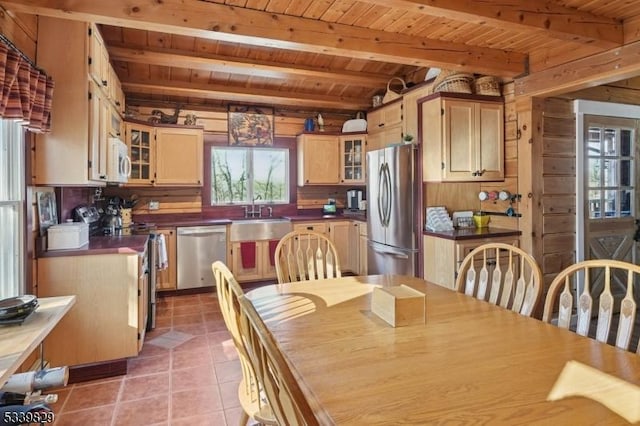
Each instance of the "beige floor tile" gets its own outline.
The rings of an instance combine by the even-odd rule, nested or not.
[[[238,394],[240,381],[230,381],[232,382],[220,383],[219,385],[223,406],[225,410],[232,408],[239,407],[240,405]]]
[[[195,388],[184,391],[176,392],[171,393],[171,411],[172,419],[199,416],[222,411],[222,402],[217,385]]]
[[[115,426],[149,425],[167,421],[169,409],[169,394],[136,400],[124,402],[117,405],[115,416]]]
[[[224,383],[234,381],[238,381],[241,379],[242,375],[240,364],[240,362],[236,360],[232,361],[219,362],[214,363],[215,372],[218,379],[218,383]]]
[[[175,351],[172,354],[172,362],[171,366],[172,370],[202,366],[211,366],[213,361],[212,354],[207,350],[205,345],[202,349]]]
[[[174,392],[189,390],[190,389],[217,385],[217,377],[212,366],[203,366],[171,371],[171,391]]]
[[[170,385],[170,375],[168,371],[163,373],[130,377],[125,378],[120,400],[121,401],[126,401],[140,399],[159,394],[168,394]]]

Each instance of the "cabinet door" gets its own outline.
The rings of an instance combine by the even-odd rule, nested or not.
[[[477,125],[478,161],[479,159],[478,169],[482,173],[476,178],[483,181],[504,180],[504,107],[502,103],[479,103],[477,106]]]
[[[318,184],[326,185],[331,184],[339,184],[339,141],[337,136],[323,135],[300,135],[298,138],[298,186]]]
[[[181,185],[198,186],[202,184],[203,174],[203,131],[199,129],[161,128],[156,128],[156,156],[155,185]]]
[[[149,278],[149,268],[155,265],[148,265],[148,254],[145,249],[145,254],[140,258],[138,272],[139,270],[138,287],[138,351],[142,350],[146,329],[147,322],[148,318],[149,290],[148,282]]]
[[[263,280],[272,279],[276,278],[276,274],[275,263],[272,265],[269,248],[269,241],[267,240],[257,242],[258,246],[258,257],[260,265],[259,264],[261,279]]]
[[[90,146],[89,179],[99,181],[107,181],[107,140],[109,132],[110,114],[110,106],[103,92],[98,88],[94,82],[89,81],[90,105],[90,115],[89,134]]]
[[[239,281],[251,281],[260,280],[262,276],[260,269],[259,243],[255,242],[255,248],[253,252],[249,253],[250,249],[249,247],[245,246],[245,252],[249,255],[253,255],[253,265],[248,258],[245,262],[245,266],[243,266],[242,257],[242,250],[243,246],[241,242],[231,242],[232,258],[232,271],[235,277]]]
[[[89,39],[89,50],[88,54],[89,72],[90,77],[101,87],[107,84],[106,77],[103,75],[104,71],[105,51],[106,51],[103,40],[95,24],[89,24],[87,32]],[[106,58],[108,65],[108,55]]]
[[[357,223],[358,227],[358,269],[357,271],[358,275],[368,275],[368,268],[367,257],[368,253],[367,238],[367,226],[366,222]]]
[[[443,179],[457,181],[467,180],[465,181],[475,180],[478,169],[475,135],[475,102],[445,99],[442,104],[444,110],[443,123],[443,128],[444,162],[445,166]]]
[[[402,117],[403,135],[408,135],[413,136],[415,142],[417,142],[418,136],[418,99],[428,95],[430,88],[429,84],[415,89],[413,89],[409,92],[403,95],[402,107]]]
[[[153,161],[154,155],[152,141],[154,137],[154,130],[152,127],[131,123],[127,123],[125,133],[125,141],[128,145],[131,162],[131,174],[128,181],[127,186],[143,185],[150,185],[153,183],[154,169]]]
[[[158,229],[156,233],[164,235],[167,254],[168,265],[166,269],[157,270],[156,275],[156,286],[157,290],[175,290],[177,287],[177,278],[176,273],[177,269],[176,245],[177,242],[176,237],[176,231],[173,227],[169,229]]]
[[[357,227],[350,221],[333,221],[329,223],[329,232],[330,238],[336,247],[340,263],[341,271],[354,271],[358,268],[355,266],[357,262],[358,234]]]
[[[366,140],[364,135],[355,135],[347,137],[340,137],[340,182],[344,184],[363,184],[365,181],[365,150]]]

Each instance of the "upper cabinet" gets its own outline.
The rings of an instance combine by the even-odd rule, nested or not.
[[[366,135],[362,134],[355,134],[351,135],[344,135],[339,137],[340,149],[340,184],[365,184],[365,161],[366,155],[365,151],[366,143]]]
[[[340,174],[338,169],[339,165],[340,145],[337,135],[323,134],[300,134],[297,138],[298,186],[311,185],[315,184],[320,185],[335,185],[340,183]]]
[[[165,127],[153,126],[135,122],[126,122],[125,140],[128,147],[131,160],[131,175],[126,186],[201,186],[203,179],[203,129],[199,127],[184,127],[175,126]]]
[[[201,186],[203,179],[203,128],[198,129],[169,127],[156,127],[156,152],[155,185],[174,185]]]
[[[424,181],[444,182],[449,181],[497,181],[504,180],[504,105],[501,98],[496,99],[480,96],[468,96],[457,94],[453,96],[438,93],[430,96],[422,103],[422,112],[423,176]]]
[[[355,184],[362,185],[365,181],[365,151],[367,138],[367,134],[324,134],[320,133],[316,134],[305,133],[297,136],[298,186],[311,185],[351,185]]]
[[[55,81],[52,105],[52,124],[50,133],[35,135],[33,178],[34,184],[53,185],[77,185],[98,186],[106,184],[107,141],[109,136],[117,136],[122,130],[121,112],[124,108],[124,99],[120,99],[121,107],[116,107],[106,88],[109,83],[109,73],[110,65],[104,44],[95,25],[89,23],[39,16],[37,52],[38,63]],[[113,72],[114,85],[120,86]]]
[[[125,141],[128,147],[131,164],[131,173],[127,185],[132,185],[143,186],[152,185],[155,171],[153,159],[155,154],[152,140],[155,136],[154,127],[137,123],[131,123],[127,122],[125,128]]]
[[[398,99],[375,109],[370,111],[367,116],[367,126],[368,130],[367,143],[367,151],[370,151],[382,148],[389,144],[401,143],[403,138],[403,106],[402,97]]]

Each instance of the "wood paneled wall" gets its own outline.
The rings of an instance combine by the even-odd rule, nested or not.
[[[548,98],[541,103],[543,110],[542,116],[541,149],[539,161],[542,167],[534,171],[534,176],[541,184],[541,192],[538,197],[540,201],[538,214],[541,221],[541,235],[537,238],[542,256],[541,265],[546,289],[558,272],[575,262],[575,235],[576,175],[575,171],[576,151],[575,116],[573,112],[573,106],[570,100]]]
[[[203,126],[205,132],[215,134],[222,134],[226,135],[228,131],[228,115],[227,111],[212,110],[180,110],[178,118],[178,124],[183,124],[187,114],[194,114],[197,118],[196,125]],[[313,113],[307,114],[303,112],[276,110],[274,114],[274,130],[275,136],[295,136],[304,131],[304,121],[308,118],[313,118],[317,128],[317,114]],[[330,132],[341,131],[344,122],[350,119],[355,118],[345,114],[329,113],[322,113],[325,126],[325,131]],[[126,108],[132,117],[138,120],[147,121],[152,115],[152,110],[158,109],[167,114],[174,114],[175,110],[168,108],[156,108],[145,106],[133,106]]]

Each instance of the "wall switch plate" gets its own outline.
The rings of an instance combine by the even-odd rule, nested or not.
[[[159,208],[159,201],[155,201],[151,200],[150,202],[149,200],[149,209],[152,210],[158,210]]]

